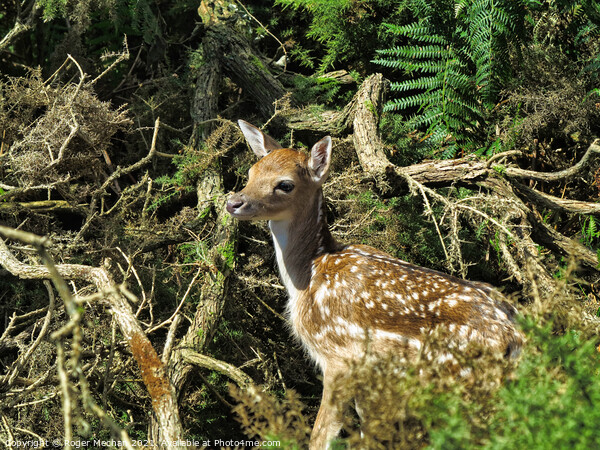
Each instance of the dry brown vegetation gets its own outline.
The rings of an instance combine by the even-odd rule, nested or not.
[[[477,347],[457,357],[473,374],[465,379],[423,359],[412,360],[409,369],[398,370],[398,357],[352,368],[338,388],[361,399],[365,421],[360,429],[357,416],[350,415],[344,437],[348,445],[383,448],[498,446],[524,434],[518,427],[522,411],[531,416],[533,430],[547,436],[568,412],[551,403],[534,411],[516,401],[534,392],[582,413],[573,429],[596,418],[600,396],[597,382],[599,310],[598,231],[598,106],[589,91],[591,79],[560,70],[563,53],[533,48],[519,82],[507,87],[493,114],[503,152],[483,159],[469,154],[452,160],[418,159],[423,132],[405,129],[399,142],[392,115],[380,113],[389,85],[383,74],[336,72],[326,76],[337,93],[324,106],[313,103],[330,93],[298,63],[283,70],[260,52],[282,53],[277,42],[251,44],[254,19],[223,1],[202,2],[198,26],[188,18],[197,14],[197,4],[154,11],[155,4],[135,16],[140,30],[126,39],[108,26],[121,2],[99,2],[98,18],[83,20],[73,15],[88,13],[89,1],[43,22],[41,6],[32,1],[19,8],[3,4],[0,13],[13,22],[0,46],[0,235],[0,440],[115,438],[121,441],[165,438],[222,439],[280,439],[286,446],[304,448],[320,397],[320,379],[290,335],[284,311],[285,293],[277,275],[269,233],[264,223],[237,224],[223,210],[228,193],[239,190],[254,159],[234,121],[240,118],[253,121],[285,144],[306,148],[326,133],[334,137],[333,173],[325,186],[329,222],[337,240],[370,244],[414,263],[497,285],[519,306],[529,341],[520,360],[502,362]],[[277,11],[278,19],[289,22],[299,12]],[[429,342],[433,349],[444,347],[442,331]],[[358,22],[365,12],[350,10]]]

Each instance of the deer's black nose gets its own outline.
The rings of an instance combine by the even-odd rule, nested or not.
[[[234,198],[230,198],[227,203],[226,208],[229,213],[233,213],[245,203],[242,200]]]

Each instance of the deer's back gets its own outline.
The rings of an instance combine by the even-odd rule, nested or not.
[[[290,300],[290,313],[294,330],[306,347],[310,355],[318,362],[329,358],[353,359],[361,356],[367,348],[374,353],[395,352],[393,350],[418,351],[426,334],[443,325],[448,331],[453,345],[464,346],[473,340],[504,353],[513,352],[520,347],[522,338],[512,322],[516,311],[502,296],[489,285],[467,281],[439,272],[413,265],[370,247],[361,245],[349,245],[336,252],[323,254],[314,260],[309,288]]]

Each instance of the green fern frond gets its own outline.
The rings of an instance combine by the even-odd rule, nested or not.
[[[434,7],[435,3],[432,5],[429,0],[413,0],[411,3],[412,8],[416,17],[426,17],[430,16],[433,12]]]
[[[452,89],[457,90],[464,92],[468,91],[473,88],[473,79],[469,76],[462,72],[456,71],[452,69],[454,68],[449,68],[446,75],[445,79]]]
[[[575,36],[574,41],[578,44],[585,44],[591,41],[592,39],[597,38],[600,33],[600,29],[597,24],[589,22],[581,27]]]
[[[426,145],[445,145],[444,155],[454,154],[460,145],[476,149],[482,146],[477,140],[486,118],[495,103],[502,84],[511,75],[508,66],[505,62],[508,55],[508,46],[524,15],[524,5],[519,1],[516,7],[512,0],[463,0],[447,1],[425,0],[409,0],[416,21],[406,25],[387,24],[387,31],[395,35],[409,40],[409,44],[379,51],[375,62],[389,68],[400,69],[412,76],[408,79],[393,83],[391,87],[394,92],[409,93],[407,97],[390,100],[383,109],[387,111],[399,111],[418,108],[418,112],[409,119],[409,123],[417,129],[426,129]]]
[[[434,136],[439,135],[443,129],[443,134],[447,136],[448,132],[445,126],[442,126],[442,123],[444,111],[439,107],[432,107],[420,114],[414,115],[410,120],[411,126],[415,128],[422,128],[427,127],[427,132],[429,136],[428,140],[432,143],[437,142]],[[431,131],[436,129],[438,133]]]
[[[589,220],[588,233],[590,236],[597,236],[597,227],[596,222],[593,216],[589,216]]]
[[[396,67],[404,69],[409,72],[434,73],[439,73],[445,70],[446,64],[444,61],[436,60],[414,61],[412,60],[406,60],[399,63]]]
[[[413,79],[406,80],[401,82],[394,82],[390,84],[390,89],[393,91],[404,92],[402,91],[421,90],[430,90],[441,87],[441,80],[436,76],[431,77],[424,77]]]
[[[433,103],[435,101],[439,98],[433,98],[433,96],[436,91],[428,91],[421,93],[402,98],[396,98],[391,100],[384,105],[383,110],[386,111],[395,111],[402,110],[415,107],[419,107],[425,104]]]
[[[387,56],[391,56],[408,59],[428,59],[438,57],[443,57],[449,53],[448,49],[439,45],[426,45],[424,46],[411,46],[395,47],[390,49],[377,51],[379,52],[376,53]]]
[[[445,147],[442,153],[442,158],[445,159],[450,159],[455,157],[457,153],[458,148],[456,144],[452,144],[446,147]]]
[[[414,23],[412,24],[404,25],[384,24],[388,32],[401,36],[407,37],[426,43],[443,45],[448,44],[446,38],[435,33],[431,29],[429,25],[418,23]]]

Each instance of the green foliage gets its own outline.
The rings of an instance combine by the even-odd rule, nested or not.
[[[134,0],[130,0],[125,3],[129,11],[127,16],[131,17],[131,27],[143,36],[144,42],[151,44],[155,41],[157,36],[160,37],[162,33],[158,23],[158,18],[152,9],[153,2],[146,0],[142,1]]]
[[[304,104],[308,103],[329,104],[336,102],[340,98],[341,85],[338,81],[332,78],[322,77],[313,77],[297,76],[292,79],[294,86],[294,96],[298,102]],[[343,98],[342,102],[348,101],[348,98]]]
[[[302,40],[306,37],[314,40],[317,44],[313,51],[307,48],[307,44],[301,45],[295,43],[290,52],[290,56],[298,58],[301,64],[310,68],[314,67],[314,58],[313,53],[320,53],[319,72],[323,73],[329,69],[341,64],[350,64],[353,68],[365,74],[370,65],[369,60],[374,51],[378,46],[378,38],[384,33],[381,18],[385,17],[390,20],[399,15],[403,9],[398,7],[398,2],[390,0],[377,0],[373,1],[361,0],[275,0],[275,4],[292,9],[302,18],[307,18],[310,22],[305,36],[298,36],[296,40]],[[294,35],[294,31],[288,29],[284,36],[289,39]],[[321,52],[319,45],[325,47]]]
[[[181,261],[183,265],[190,265],[195,267],[199,264],[203,264],[208,266],[211,264],[210,253],[210,246],[204,241],[199,240],[180,244],[178,248],[181,254]]]
[[[454,157],[459,147],[475,150],[485,137],[485,120],[495,103],[501,86],[511,76],[507,65],[509,42],[518,38],[524,11],[514,7],[513,2],[489,0],[469,1],[448,1],[414,0],[409,2],[417,21],[404,25],[387,24],[387,30],[397,39],[408,40],[408,44],[377,51],[379,57],[374,62],[388,68],[403,70],[409,78],[391,83],[391,89],[405,95],[390,101],[384,106],[384,111],[417,110],[409,121],[412,128],[427,130],[424,142],[427,146],[435,148],[444,146],[442,158]]]
[[[363,244],[375,246],[401,259],[411,261],[424,266],[440,270],[444,269],[443,262],[443,250],[434,229],[427,224],[428,219],[423,215],[422,200],[409,195],[382,199],[368,190],[356,194],[350,194],[347,198],[357,203],[350,214],[354,223],[359,223],[360,227],[353,227],[352,240],[357,240]],[[437,207],[433,207],[437,215],[442,213]]]
[[[581,226],[581,240],[583,244],[589,247],[592,247],[598,244],[598,238],[600,238],[600,229],[598,229],[598,225],[595,218],[592,216],[588,216],[580,219],[582,221]]]
[[[430,444],[429,448],[476,448],[511,449],[518,448],[538,449],[571,447],[576,448],[597,448],[600,444],[600,433],[596,425],[600,419],[600,385],[596,379],[600,365],[600,360],[593,341],[581,339],[578,333],[572,330],[561,336],[553,335],[550,326],[541,326],[529,317],[523,324],[530,342],[510,382],[506,382],[493,397],[494,413],[485,419],[486,427],[478,430],[472,421],[477,408],[466,403],[464,398],[451,391],[438,393],[426,407],[427,411]]]
[[[221,258],[222,267],[218,267],[222,272],[228,270],[233,270],[235,266],[236,256],[235,245],[231,242],[224,244],[215,247]],[[230,220],[229,218],[226,219]]]
[[[406,126],[424,133],[413,147],[424,146],[444,157],[453,157],[457,151],[474,151],[487,156],[513,147],[521,140],[541,139],[546,136],[533,136],[526,129],[535,127],[539,130],[544,123],[554,135],[565,129],[580,130],[587,136],[589,125],[579,118],[590,110],[589,101],[581,109],[570,104],[589,99],[576,91],[580,86],[587,87],[588,98],[594,92],[595,86],[590,86],[590,80],[598,80],[600,66],[600,11],[597,2],[587,0],[542,2],[533,0],[510,1],[506,0],[406,0],[414,15],[412,22],[391,22],[387,25],[392,44],[401,43],[379,51],[375,62],[390,69],[403,71],[391,87],[402,96],[386,104],[386,111],[403,111],[410,116]],[[498,121],[498,106],[506,103],[504,121],[498,124],[507,131],[497,137],[493,121]],[[560,72],[567,79],[564,88],[559,77]],[[556,127],[552,113],[563,126]],[[556,92],[556,96],[546,94],[548,90]]]
[[[499,404],[491,425],[488,447],[493,448],[595,448],[600,447],[600,432],[597,426],[600,420],[600,383],[596,380],[600,369],[600,359],[593,340],[584,340],[576,330],[570,330],[562,336],[554,336],[550,326],[540,326],[530,319],[523,323],[531,341],[539,350],[526,352],[517,370],[514,380],[503,387],[498,394]]]
[[[600,383],[596,380],[600,369],[600,353],[595,349],[596,341],[571,328],[562,335],[556,335],[551,322],[542,324],[530,315],[521,321],[528,340],[519,361],[507,364],[478,350],[461,352],[459,356],[472,371],[473,380],[458,377],[429,361],[413,361],[418,367],[401,374],[395,369],[397,361],[378,363],[376,368],[359,366],[349,369],[349,376],[340,380],[340,390],[347,389],[361,399],[362,415],[365,419],[359,432],[352,420],[346,423],[349,436],[337,443],[368,448],[495,449],[600,448]],[[273,411],[285,411],[298,422],[302,416],[301,409],[292,393],[280,403],[272,396],[243,396],[236,392],[239,402],[236,411],[246,430],[264,439],[275,432],[290,439],[289,444],[304,442],[291,421],[283,423]],[[434,352],[442,349],[433,339],[431,343]],[[384,413],[386,421],[380,420]]]
[[[67,4],[67,0],[40,0],[39,4],[42,8],[44,20],[49,20],[53,19],[57,17],[65,16],[66,12]]]
[[[157,37],[162,35],[157,16],[152,9],[153,2],[146,0],[85,0],[81,1],[65,0],[40,0],[39,3],[42,9],[44,20],[48,21],[59,18],[68,18],[79,24],[83,24],[85,28],[106,28],[107,25],[119,35],[123,33],[141,35],[146,43],[153,43]]]
[[[206,168],[210,160],[204,153],[200,153],[188,148],[182,154],[174,157],[172,162],[177,168],[176,172],[172,175],[163,175],[156,178],[155,183],[162,187],[162,192],[149,206],[149,211],[154,211],[171,200],[185,193],[193,192],[196,180]]]
[[[588,58],[588,62],[597,59],[600,11],[597,1],[593,0],[558,0],[541,2],[537,0],[522,0],[523,4],[532,12],[527,21],[533,26],[531,32],[533,41],[537,44],[555,45],[561,47],[566,54],[572,59]]]

